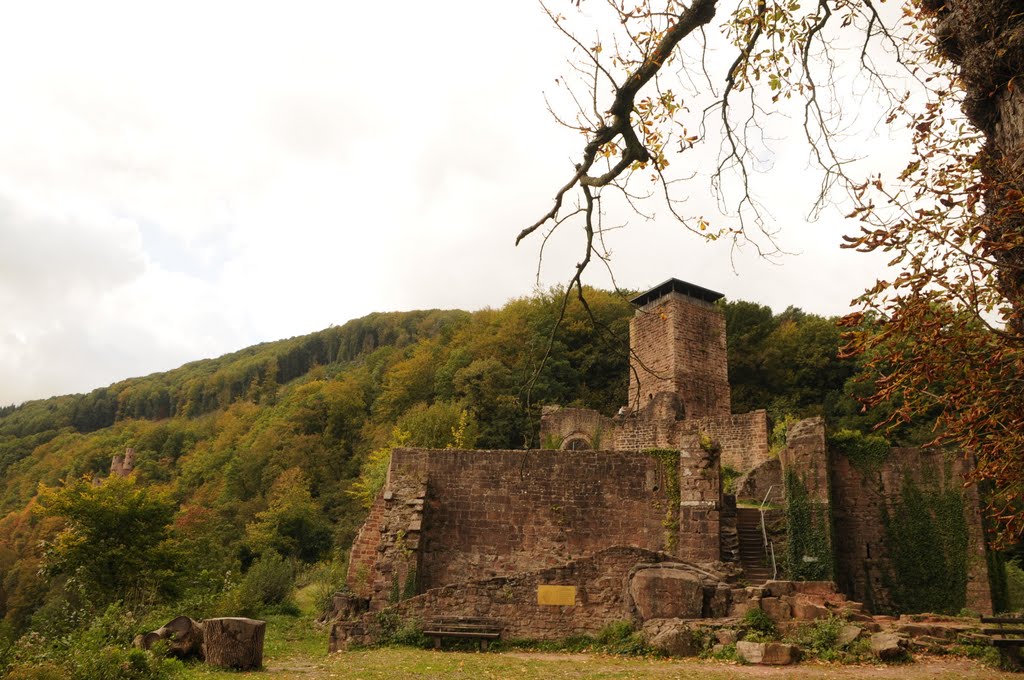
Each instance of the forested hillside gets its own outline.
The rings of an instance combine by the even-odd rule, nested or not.
[[[341,561],[365,512],[363,497],[386,451],[394,444],[496,448],[535,446],[541,404],[576,405],[613,413],[626,402],[628,322],[632,309],[624,297],[596,290],[587,293],[600,333],[580,306],[573,302],[552,336],[562,299],[559,290],[511,301],[500,309],[473,312],[435,310],[372,315],[310,335],[255,346],[215,359],[192,362],[170,372],[125,380],[85,395],[62,396],[3,409],[0,413],[0,610],[9,638],[30,627],[52,631],[118,600],[148,606],[162,602],[201,602],[211,612],[224,597],[240,597],[247,577],[255,571]],[[728,325],[730,365],[735,412],[767,407],[773,416],[824,414],[842,427],[860,426],[856,401],[843,394],[855,368],[835,358],[840,335],[833,321],[791,309],[779,314],[750,302],[723,303]],[[130,522],[153,540],[136,545],[130,535],[118,547],[137,567],[114,579],[88,567],[105,561],[103,525]],[[84,476],[106,477],[112,456],[128,447],[136,449],[136,477],[97,485],[76,482]],[[82,537],[96,531],[95,546]]]

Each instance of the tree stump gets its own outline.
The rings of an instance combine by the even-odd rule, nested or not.
[[[266,621],[237,617],[207,619],[203,621],[205,662],[219,667],[243,670],[257,669],[261,668]]]
[[[159,629],[136,637],[134,643],[136,647],[148,650],[158,641],[166,641],[168,654],[182,659],[197,656],[202,657],[203,629],[203,624],[185,616],[179,616],[169,622]]]

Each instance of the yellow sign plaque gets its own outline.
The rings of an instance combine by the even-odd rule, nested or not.
[[[539,585],[537,591],[537,605],[575,606],[576,586],[544,585]]]

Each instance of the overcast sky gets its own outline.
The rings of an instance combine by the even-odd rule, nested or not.
[[[543,101],[565,69],[569,46],[533,2],[494,3],[464,0],[388,3],[50,2],[0,4],[0,365],[0,404],[82,391],[267,341],[315,331],[374,311],[499,306],[534,289],[539,240],[512,247],[516,233],[546,211],[556,188],[567,179],[580,138],[553,124]],[[853,228],[832,211],[811,225],[804,219],[816,181],[806,170],[806,152],[788,154],[781,150],[766,163],[767,197],[789,255],[774,265],[723,244],[704,245],[666,217],[632,223],[610,237],[619,285],[640,290],[673,276],[780,310],[790,304],[821,314],[837,314],[879,274],[879,260],[837,249],[842,233]],[[542,271],[543,286],[566,281],[579,257],[577,233],[567,233],[551,243]],[[694,214],[716,215],[705,183],[692,199]],[[595,267],[591,282],[608,283]]]

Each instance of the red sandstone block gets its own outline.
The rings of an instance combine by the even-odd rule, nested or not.
[[[828,618],[830,612],[824,607],[807,601],[797,600],[791,604],[793,618],[800,620],[815,620]]]

